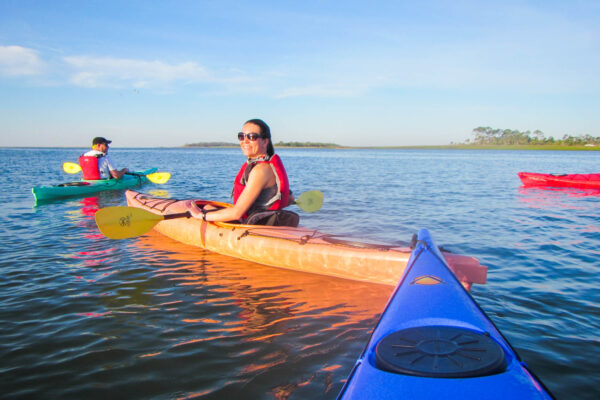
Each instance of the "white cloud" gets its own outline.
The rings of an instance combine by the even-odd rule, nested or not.
[[[210,75],[205,69],[194,62],[186,62],[174,65],[165,63],[161,61],[149,61],[129,59],[109,58],[111,57],[98,58],[82,56],[64,57],[64,60],[74,72],[70,80],[75,85],[87,87],[119,87],[125,85],[130,85],[137,87],[159,86],[174,82],[209,82],[213,80]]]
[[[37,53],[35,50],[18,46],[0,46],[0,74],[9,76],[32,75],[36,75],[42,72],[43,67],[43,63],[39,58]]]

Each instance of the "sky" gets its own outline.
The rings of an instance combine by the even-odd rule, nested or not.
[[[260,118],[270,124],[273,141],[325,142],[349,146],[408,146],[458,143],[474,137],[472,130],[479,126],[526,131],[541,130],[546,137],[562,138],[564,134],[600,136],[600,0],[454,1],[326,1],[227,1],[0,0],[0,147],[88,147],[96,135],[113,140],[112,147],[175,147],[198,142],[237,142],[236,135],[247,119]]]

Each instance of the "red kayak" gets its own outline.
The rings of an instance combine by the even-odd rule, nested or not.
[[[585,188],[600,189],[600,173],[592,174],[565,174],[561,175],[557,174],[548,174],[524,172],[519,172],[518,175],[524,186],[530,187],[535,186],[569,187],[578,188]]]

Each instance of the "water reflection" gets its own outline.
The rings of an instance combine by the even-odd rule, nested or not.
[[[154,197],[168,198],[172,197],[171,196],[168,190],[162,189],[155,189],[147,191],[147,193]]]
[[[223,346],[227,348],[227,363],[213,356],[204,361],[220,371],[222,386],[212,388],[213,393],[241,386],[248,390],[263,394],[272,390],[289,395],[289,391],[299,390],[315,380],[327,379],[340,384],[348,372],[340,365],[350,365],[359,353],[393,289],[392,287],[353,281],[269,267],[221,255],[179,243],[152,231],[134,242],[135,252],[157,267],[153,275],[171,281],[175,286],[162,292],[154,307],[168,309],[171,317],[176,316],[180,325],[167,333],[174,342],[165,351],[212,353]],[[264,373],[272,377],[264,382]]]
[[[96,212],[100,209],[99,200],[100,199],[96,196],[92,197],[87,197],[78,202],[81,206],[81,212],[84,216],[93,217],[94,217]]]
[[[533,199],[553,199],[565,196],[570,197],[588,197],[593,196],[600,197],[600,189],[586,189],[562,187],[529,187],[521,186],[517,189],[519,194]]]
[[[242,309],[238,315],[239,319],[245,323],[247,329],[264,326],[264,315],[271,313],[269,305],[275,301],[287,315],[298,315],[318,308],[320,317],[347,311],[347,324],[357,320],[380,312],[393,288],[388,286],[365,283],[270,267],[222,255],[183,244],[152,231],[135,241],[134,245],[142,255],[158,251],[162,256],[176,263],[161,261],[161,267],[154,273],[168,277],[179,285],[194,286],[199,290],[208,286],[214,291],[218,291],[220,296],[225,292]]]

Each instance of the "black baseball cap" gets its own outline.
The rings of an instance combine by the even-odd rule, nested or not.
[[[107,139],[103,137],[95,137],[93,140],[92,144],[95,145],[106,143],[107,144],[109,144],[113,141]]]

